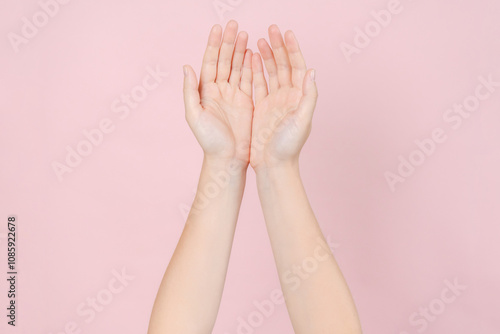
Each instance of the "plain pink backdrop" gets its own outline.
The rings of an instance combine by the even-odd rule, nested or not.
[[[145,333],[158,286],[183,227],[186,210],[194,195],[203,154],[185,121],[182,97],[182,65],[189,63],[198,73],[209,30],[214,23],[224,24],[233,17],[250,36],[249,47],[255,50],[258,38],[267,37],[267,26],[276,22],[283,31],[294,29],[309,67],[315,67],[320,95],[311,135],[301,155],[301,172],[309,197],[325,235],[337,244],[335,254],[351,289],[366,333],[415,334],[419,330],[408,318],[430,304],[437,308],[446,281],[456,280],[467,288],[428,323],[425,333],[498,334],[500,227],[500,88],[454,131],[442,118],[446,110],[475,92],[479,75],[500,80],[500,2],[496,0],[401,0],[402,11],[348,63],[339,45],[353,42],[356,30],[372,20],[371,11],[385,9],[390,0],[280,1],[220,0],[232,9],[219,16],[212,1],[74,1],[61,5],[57,13],[16,52],[9,40],[9,33],[21,34],[24,16],[30,20],[41,8],[37,0],[2,1],[0,13],[1,51],[0,194],[0,277],[6,276],[6,238],[8,214],[18,216],[18,327],[12,328],[6,324],[6,279],[0,279],[1,333],[60,334],[73,321],[83,333]],[[214,333],[235,334],[239,317],[246,318],[256,309],[252,302],[267,299],[279,283],[256,191],[254,173],[250,168],[222,303]],[[411,175],[392,192],[383,174],[397,171],[400,155],[407,157],[417,148],[413,141],[428,138],[435,127],[443,128],[448,138]],[[96,128],[102,119],[110,119],[116,128],[60,182],[51,164],[64,162],[68,145],[74,148],[85,138],[82,131]],[[141,84],[151,67],[170,73],[124,120],[111,110],[112,102]],[[115,271],[124,269],[134,278],[88,323],[77,311],[78,306],[106,289]],[[254,333],[293,333],[284,304],[280,304]]]

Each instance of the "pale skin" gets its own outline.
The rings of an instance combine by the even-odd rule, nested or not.
[[[306,195],[299,172],[299,158],[300,152],[310,133],[313,114],[318,96],[313,70],[307,68],[294,33],[287,31],[283,36],[276,25],[269,26],[269,43],[263,38],[257,42],[260,54],[247,49],[248,34],[243,32],[238,33],[238,24],[230,20],[224,31],[218,24],[211,29],[198,83],[194,69],[185,65],[184,94],[186,120],[204,152],[204,156],[197,193],[180,239],[165,273],[154,304],[149,326],[148,334],[189,334],[212,333],[222,296],[236,224],[245,186],[247,167],[251,166],[256,174],[258,192],[286,304],[295,333],[314,333],[357,334],[362,332],[355,305],[345,279],[328,247],[319,247],[325,240]],[[304,260],[317,258],[315,269],[304,272]],[[298,271],[292,284],[289,274]],[[270,79],[265,79],[264,68]],[[219,187],[212,187],[218,181]]]

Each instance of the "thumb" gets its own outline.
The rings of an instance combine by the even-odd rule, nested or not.
[[[318,95],[317,89],[315,81],[315,69],[311,69],[306,72],[306,74],[304,78],[303,85],[302,89],[303,95],[298,108],[298,113],[302,116],[308,116],[311,120],[315,108]]]
[[[200,97],[198,89],[198,84],[195,72],[190,65],[184,65],[183,69],[184,75],[184,82],[183,89],[186,118],[188,122],[196,117],[200,107]]]

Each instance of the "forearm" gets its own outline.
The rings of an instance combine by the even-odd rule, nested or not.
[[[245,185],[246,166],[235,165],[228,162],[204,160],[196,195],[183,232],[162,281],[155,303],[150,323],[149,334],[178,333],[186,334],[191,333],[211,333],[215,322],[223,290],[237,218]]]
[[[347,285],[339,268],[324,238],[310,205],[300,177],[298,162],[271,168],[263,168],[257,171],[257,184],[260,198],[285,300],[295,332],[299,334],[304,333],[361,333],[357,312]]]

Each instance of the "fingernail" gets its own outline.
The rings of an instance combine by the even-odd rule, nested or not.
[[[310,76],[311,74],[311,80],[314,81],[315,81],[315,77],[316,73],[315,75],[315,70],[312,70]]]
[[[184,76],[187,76],[188,75],[188,71],[186,66],[184,66],[183,69]]]

